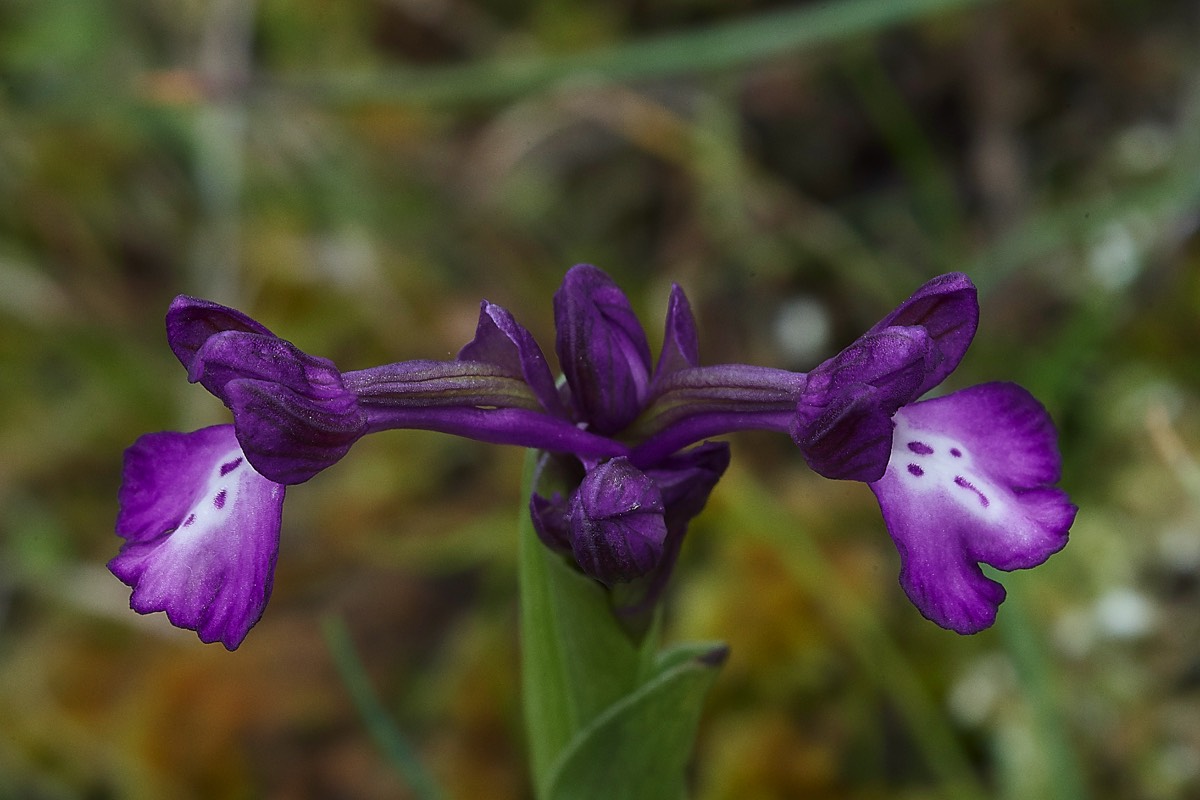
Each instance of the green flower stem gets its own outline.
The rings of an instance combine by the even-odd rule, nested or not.
[[[724,657],[724,645],[701,643],[657,653],[658,625],[654,624],[639,644],[631,639],[614,615],[606,589],[570,567],[562,557],[543,546],[533,529],[527,509],[522,508],[519,518],[519,587],[520,595],[522,694],[533,782],[539,800],[660,800],[685,796],[685,768],[692,751],[702,703]],[[536,454],[527,457],[522,498],[531,493]]]

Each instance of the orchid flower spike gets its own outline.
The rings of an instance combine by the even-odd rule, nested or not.
[[[900,585],[921,613],[944,628],[971,634],[992,624],[1005,590],[981,572],[980,563],[1004,570],[1036,566],[1064,546],[1077,509],[1059,488],[1060,461],[1054,428],[1045,410],[1028,392],[1010,383],[984,384],[931,400],[920,399],[956,369],[975,334],[980,317],[975,288],[964,274],[953,273],[932,279],[841,352],[806,374],[743,364],[701,365],[695,321],[683,289],[672,288],[658,361],[627,297],[603,271],[586,264],[568,271],[554,299],[556,350],[564,380],[557,382],[536,340],[503,308],[483,301],[475,336],[452,361],[409,361],[349,372],[303,351],[237,310],[194,298],[178,297],[167,314],[168,341],[189,376],[226,403],[234,423],[193,432],[142,436],[127,452],[116,532],[127,541],[109,568],[133,589],[130,605],[139,612],[165,611],[170,621],[233,650],[261,616],[272,587],[285,486],[305,482],[342,459],[361,436],[391,429],[424,429],[541,451],[529,513],[540,539],[594,579],[621,592],[616,611],[634,615],[654,605],[666,585],[691,520],[700,513],[730,460],[729,445],[711,438],[754,428],[789,435],[811,468],[825,477],[866,482],[874,494],[901,559]]]

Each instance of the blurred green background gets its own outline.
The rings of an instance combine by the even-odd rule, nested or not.
[[[552,351],[551,292],[572,263],[599,264],[626,289],[656,342],[671,282],[685,286],[700,321],[703,359],[806,369],[838,350],[931,275],[961,268],[981,287],[981,334],[947,389],[1000,378],[1024,382],[1059,423],[1067,487],[1082,509],[1069,546],[1040,569],[1003,578],[1011,594],[994,629],[964,639],[924,622],[896,585],[897,557],[866,487],[817,479],[784,436],[735,436],[734,465],[693,529],[667,605],[670,638],[725,638],[733,651],[708,705],[694,768],[697,798],[1183,798],[1200,796],[1200,274],[1200,12],[1189,1],[847,0],[819,4],[726,0],[0,0],[0,798],[397,798],[408,790],[355,711],[320,627],[327,614],[342,619],[382,703],[452,798],[527,797],[516,683],[515,529],[521,452],[412,431],[367,438],[337,467],[289,491],[275,594],[264,618],[236,654],[128,610],[128,589],[108,574],[122,449],[147,430],[189,429],[228,419],[219,402],[189,383],[165,344],[162,314],[182,291],[236,305],[302,347],[352,369],[408,358],[448,358],[471,337],[481,297],[508,307]]]

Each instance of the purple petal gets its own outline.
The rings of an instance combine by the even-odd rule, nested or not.
[[[1035,567],[1064,546],[1077,510],[1063,491],[1048,485],[1058,480],[1060,463],[1053,426],[1043,407],[1027,391],[1013,384],[991,383],[909,406],[898,411],[890,461],[884,478],[871,485],[901,557],[901,585],[922,614],[939,625],[961,633],[973,633],[990,626],[1005,595],[1002,586],[984,576],[977,563],[981,562],[1002,570]]]
[[[979,310],[976,288],[964,273],[949,273],[930,280],[868,331],[868,336],[888,328],[919,326],[924,328],[934,343],[935,356],[931,360],[930,368],[914,394],[915,399],[942,382],[958,365],[972,340],[978,324]]]
[[[952,273],[930,280],[847,349],[812,371],[798,407],[792,434],[810,466],[825,477],[871,482],[881,478],[890,452],[890,417],[898,408],[912,402],[940,382],[958,365],[975,332],[978,320],[976,289],[964,274]]]
[[[566,413],[552,374],[541,349],[531,334],[513,318],[509,312],[501,307],[484,301],[481,305],[480,315],[475,338],[460,351],[457,357],[459,361],[475,361],[487,363],[503,368],[507,374],[522,378],[530,387],[545,411],[553,415],[566,417]]]
[[[616,433],[626,427],[641,411],[647,395],[650,373],[650,353],[645,334],[626,296],[605,273],[591,265],[578,265],[569,270],[554,297],[557,336],[556,350],[577,411],[593,430],[604,435]]]
[[[530,514],[535,531],[543,543],[553,551],[570,555],[572,535],[569,514],[569,498],[574,495],[586,472],[580,460],[574,456],[543,451],[538,454],[532,482],[533,492],[530,499]]]
[[[682,369],[699,366],[698,336],[695,321],[691,311],[690,305],[682,288],[674,284],[668,302],[663,345],[654,376],[655,384],[664,377]]]
[[[656,567],[625,596],[620,599],[619,612],[627,617],[646,611],[656,602],[665,588],[676,562],[690,522],[705,506],[712,491],[730,463],[730,446],[724,442],[706,442],[696,447],[665,459],[646,471],[661,493],[665,510],[664,519],[667,531],[663,546],[663,553]]]
[[[709,496],[730,464],[730,448],[727,442],[707,442],[692,449],[670,457],[645,470],[646,474],[656,483],[662,495],[668,526],[677,523],[685,524],[700,513],[706,504]]]
[[[226,400],[226,385],[231,381],[244,378],[268,381],[317,395],[331,396],[346,393],[342,387],[341,373],[330,360],[307,354],[288,341],[272,336],[231,331],[214,334],[198,349],[189,365],[189,381],[200,383],[219,399]]]
[[[245,459],[230,424],[187,433],[166,432],[145,435],[126,451],[116,532],[128,541],[108,566],[115,576],[133,588],[129,606],[140,614],[165,611],[172,625],[195,630],[203,642],[219,641],[233,651],[260,618],[271,592],[280,532],[285,487],[264,479]]]
[[[809,374],[807,384],[800,398],[793,423],[792,436],[812,469],[825,477],[869,482],[880,479],[886,469],[891,448],[892,416],[897,409],[917,398],[929,367],[933,344],[923,327],[883,329],[866,335]]]
[[[367,430],[366,416],[358,407],[356,398],[350,393],[317,398],[268,381],[238,380],[227,384],[228,404],[234,415],[237,436],[248,459],[257,471],[274,482],[291,485],[305,482],[344,457],[351,447]]]
[[[182,296],[174,301],[167,315],[168,338],[173,350],[188,369],[190,382],[199,382],[234,411],[237,434],[247,457],[259,472],[275,482],[289,484],[302,482],[339,460],[367,429],[366,415],[358,408],[355,394],[344,387],[341,373],[330,360],[309,355],[236,310],[199,299]]]
[[[273,481],[287,484],[302,483],[343,457],[353,443],[366,432],[366,416],[358,406],[356,395],[344,387],[341,374],[331,361],[306,354],[285,340],[258,334],[227,332],[211,336],[196,353],[190,366],[189,380],[201,382],[233,410],[237,434],[245,453],[257,471]]]
[[[660,562],[666,532],[662,495],[654,481],[631,464],[627,458],[621,457],[606,462],[589,471],[571,499],[569,517],[572,539],[572,548],[576,561],[585,573],[608,585],[628,581],[648,573]]]
[[[170,306],[166,318],[166,325],[169,345],[182,364],[189,369],[198,350],[213,336],[219,333],[230,331],[258,334],[270,337],[274,336],[269,329],[237,310],[209,301],[183,295],[176,297]]]
[[[530,497],[530,514],[534,529],[542,543],[552,550],[565,553],[571,551],[571,530],[569,521],[567,500],[559,492],[555,492],[548,498],[535,493]]]

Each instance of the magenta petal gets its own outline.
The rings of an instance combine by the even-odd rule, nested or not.
[[[116,532],[128,541],[108,565],[113,574],[133,589],[129,606],[140,614],[165,611],[172,625],[197,631],[203,642],[221,641],[231,651],[239,645],[262,614],[271,592],[281,524],[284,487],[264,479],[245,459],[230,424],[187,433],[166,432],[144,435],[126,451]]]
[[[975,287],[965,275],[952,272],[929,281],[850,346],[812,371],[799,403],[791,432],[811,468],[825,477],[871,482],[881,478],[888,459],[891,415],[941,382],[959,363],[976,331],[979,312]]]
[[[1077,510],[1064,492],[1049,485],[1059,478],[1059,458],[1053,426],[1043,407],[1026,390],[1013,384],[991,383],[905,407],[896,414],[891,457],[884,477],[871,485],[901,557],[901,584],[916,607],[933,622],[960,633],[973,633],[990,626],[1005,595],[1002,587],[982,574],[978,562],[1003,570],[1037,566],[1065,545]]]
[[[227,403],[227,385],[234,380],[245,379],[268,381],[320,398],[350,394],[343,388],[340,370],[328,359],[307,354],[288,341],[272,336],[229,331],[213,335],[198,349],[189,366],[189,382],[199,382],[213,394]]]

